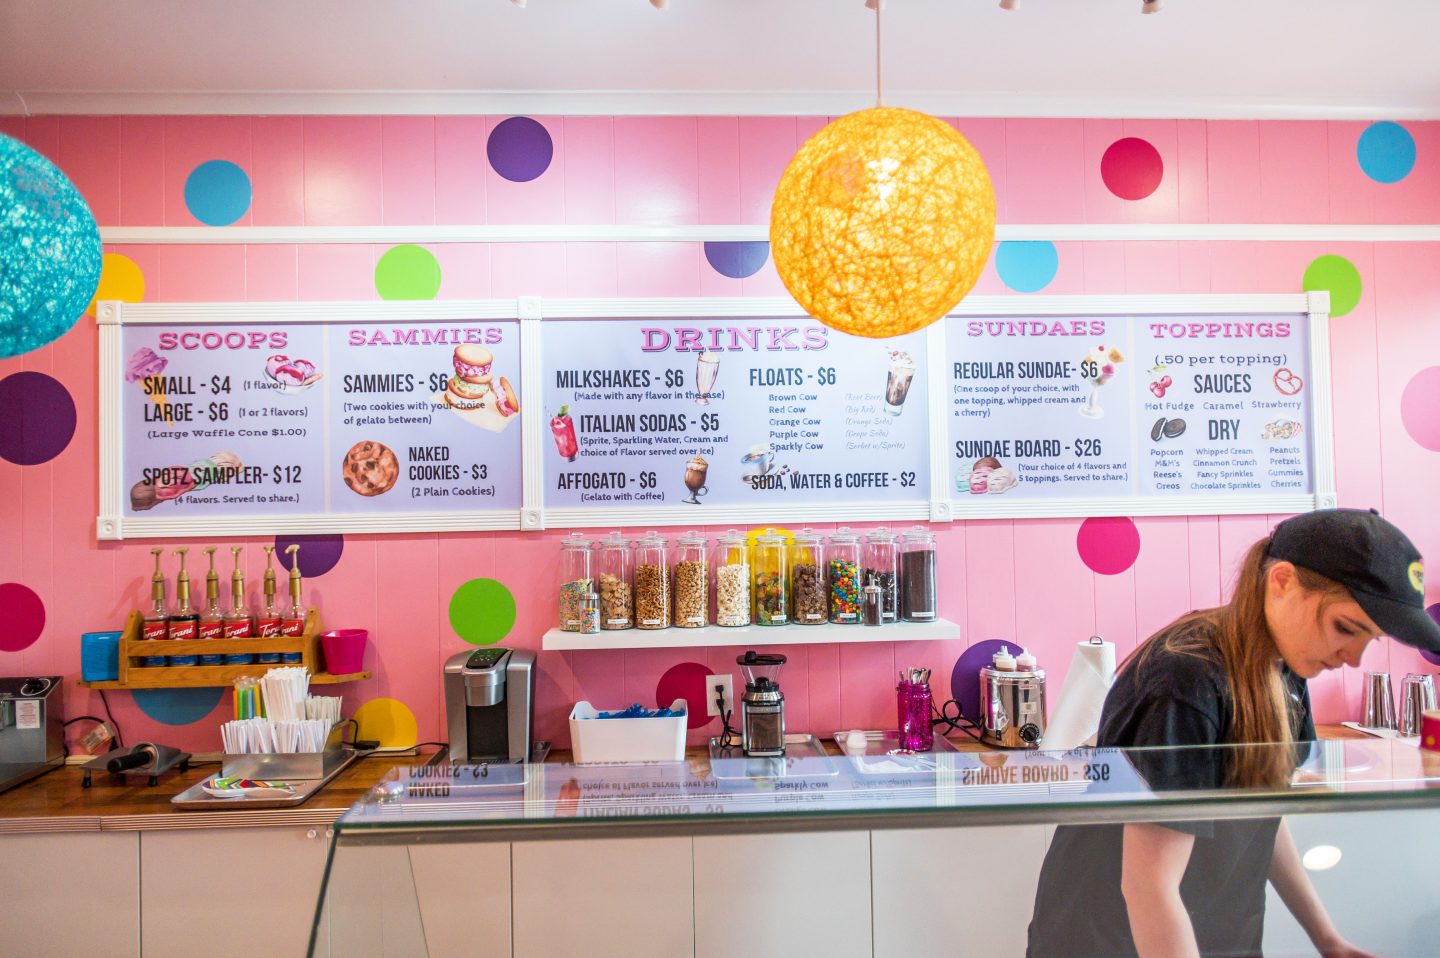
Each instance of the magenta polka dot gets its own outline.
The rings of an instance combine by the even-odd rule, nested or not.
[[[64,451],[73,437],[77,421],[74,401],[65,386],[47,374],[22,370],[0,380],[0,409],[6,410],[0,417],[0,457],[18,465],[38,465],[49,461]]]
[[[1432,366],[1421,371],[1406,385],[1401,402],[1401,418],[1407,433],[1421,446],[1432,451],[1440,451],[1440,366]]]
[[[1077,535],[1077,551],[1084,564],[1094,572],[1106,575],[1118,574],[1131,568],[1137,559],[1140,547],[1140,537],[1137,527],[1129,517],[1091,517],[1083,522]]]
[[[1138,200],[1146,198],[1157,189],[1163,177],[1163,162],[1157,149],[1146,140],[1128,136],[1113,143],[1105,152],[1101,161],[1101,175],[1106,186],[1114,195],[1127,200]]]
[[[42,633],[46,619],[44,604],[36,593],[24,585],[12,582],[0,584],[0,651],[21,651],[32,645]]]
[[[700,663],[687,662],[672,667],[661,676],[656,688],[656,701],[658,706],[667,707],[677,698],[685,699],[688,706],[687,728],[692,729],[700,728],[711,722],[706,705],[706,677],[711,673],[709,667]]]

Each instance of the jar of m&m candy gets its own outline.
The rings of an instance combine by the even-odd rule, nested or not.
[[[828,538],[827,562],[829,589],[829,622],[839,624],[857,624],[861,621],[860,544],[859,537],[846,527],[840,527]]]

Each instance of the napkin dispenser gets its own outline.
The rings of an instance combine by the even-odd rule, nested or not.
[[[535,654],[528,650],[493,647],[486,649],[456,653],[447,660],[444,669],[444,687],[446,703],[450,762],[458,764],[526,762],[531,754],[535,681]]]

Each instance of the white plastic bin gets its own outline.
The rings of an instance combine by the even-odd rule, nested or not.
[[[573,757],[576,763],[651,762],[682,761],[684,757],[688,710],[686,699],[677,699],[669,706],[672,711],[682,713],[671,717],[625,718],[598,719],[599,711],[587,701],[577,701],[569,717]],[[620,711],[624,709],[607,709],[604,711]]]

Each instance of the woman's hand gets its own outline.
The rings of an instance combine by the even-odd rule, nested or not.
[[[1354,946],[1342,938],[1337,936],[1327,942],[1314,942],[1322,958],[1381,958],[1379,956]]]

